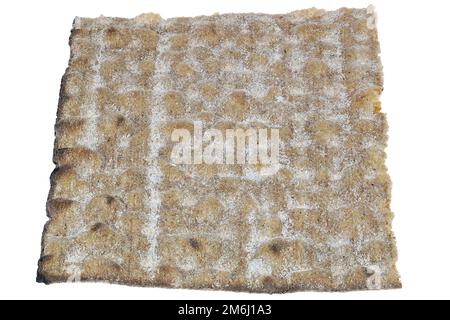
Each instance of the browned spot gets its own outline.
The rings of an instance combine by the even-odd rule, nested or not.
[[[148,102],[147,98],[147,94],[142,91],[138,91],[130,91],[118,96],[117,100],[117,104],[121,107],[128,112],[131,112],[140,114],[143,112],[147,111]]]
[[[201,89],[202,95],[209,101],[213,99],[218,95],[219,91],[216,86],[210,84],[206,84],[201,87]]]
[[[376,113],[380,113],[381,111],[381,103],[379,102],[375,102],[373,106],[374,106],[374,112]]]
[[[146,178],[144,174],[142,172],[135,170],[131,169],[129,170],[128,170],[124,173],[118,178],[118,184],[117,186],[123,190],[128,192],[132,190],[140,188],[145,185]]]
[[[110,222],[114,222],[117,218],[116,213],[119,208],[120,203],[113,198],[111,202],[109,199],[113,197],[103,196],[98,196],[93,198],[90,202],[86,208],[85,218],[87,223],[90,221],[104,222],[105,223]]]
[[[79,96],[83,94],[88,86],[90,85],[90,81],[89,77],[84,74],[77,72],[69,72],[64,76],[65,80],[63,83],[63,90],[65,95],[70,97],[71,96]]]
[[[264,258],[268,262],[272,265],[273,270],[278,270],[284,266],[289,265],[297,265],[303,261],[305,257],[305,251],[303,245],[298,241],[293,241],[283,240],[274,240],[260,246],[257,252],[257,256]]]
[[[87,191],[87,186],[86,182],[78,178],[78,176],[74,168],[65,166],[57,169],[52,173],[51,180],[56,186],[53,191],[53,196],[56,198],[72,198],[78,196],[83,193]]]
[[[242,48],[248,49],[253,49],[255,44],[255,37],[254,35],[250,33],[245,34],[243,33],[239,33],[235,38],[235,42],[237,47]]]
[[[238,120],[242,120],[246,118],[249,112],[250,107],[248,102],[248,98],[244,92],[240,91],[235,91],[229,96],[227,101],[224,106],[224,112],[229,115]]]
[[[327,187],[330,181],[328,170],[329,169],[320,168],[316,174],[314,178],[314,181],[320,186]]]
[[[385,242],[381,241],[372,241],[372,242],[363,246],[361,253],[371,264],[376,264],[390,260],[396,256],[395,248],[394,250],[391,245]],[[369,230],[371,229],[373,228],[369,228]]]
[[[84,148],[64,148],[56,151],[54,157],[54,162],[60,166],[72,165],[73,166],[84,166],[92,168],[99,168],[101,164],[102,160],[97,152]]]
[[[370,89],[359,93],[353,96],[352,101],[352,108],[359,109],[364,108],[368,108],[372,107],[374,109],[375,113],[378,107],[381,111],[381,105],[379,101],[378,100],[379,96],[381,93],[381,89],[375,89],[377,88],[373,89]]]
[[[83,56],[76,59],[71,62],[71,67],[76,69],[80,69],[82,71],[86,71],[86,69],[90,66],[90,62],[88,57]]]
[[[197,34],[200,39],[207,42],[209,45],[214,46],[219,44],[220,40],[220,39],[213,24],[207,24],[209,25],[204,25],[199,27],[197,31]]]
[[[85,125],[85,121],[83,120],[66,120],[59,122],[56,126],[56,133],[59,138],[64,141],[73,141],[73,138],[81,134],[82,130],[83,130]]]
[[[116,125],[118,126],[122,126],[125,122],[125,118],[122,116],[118,116],[116,119]]]
[[[306,79],[311,78],[314,80],[322,80],[326,77],[328,76],[329,72],[327,65],[323,62],[319,60],[312,60],[305,63],[304,71],[304,75]]]
[[[113,78],[117,78],[123,73],[126,71],[126,64],[124,59],[113,59],[115,60],[111,60],[103,62],[100,67],[100,74],[104,80],[108,82],[113,80]]]
[[[275,63],[270,66],[271,73],[272,73],[276,76],[280,77],[287,73],[287,69],[284,63]]]
[[[118,30],[114,27],[110,27],[110,28],[106,30],[105,37],[106,41],[110,47],[116,49],[125,48],[131,40],[129,35],[127,31],[123,30]]]
[[[241,195],[240,196],[238,200],[238,208],[239,212],[242,216],[246,216],[247,215],[256,208],[256,204],[253,199],[252,197],[245,193]]]
[[[178,191],[170,190],[165,192],[164,192],[161,197],[161,205],[168,208],[173,209],[177,207],[179,205],[180,201],[180,194]]]
[[[115,198],[111,196],[107,196],[106,199],[107,204],[110,205],[114,203],[115,202]]]
[[[58,108],[57,115],[59,119],[74,117],[80,116],[81,114],[81,109],[82,103],[81,103],[79,98],[77,97],[65,97],[63,100],[62,98]]]
[[[240,60],[245,58],[245,55],[241,52],[237,50],[231,49],[224,49],[221,55],[224,59],[233,61],[234,60]]]
[[[156,31],[147,29],[146,27],[145,29],[138,29],[133,31],[133,33],[135,37],[140,43],[140,44],[145,51],[144,52],[155,50],[157,45],[157,41],[158,37]]]
[[[126,200],[126,205],[128,210],[131,211],[137,211],[144,210],[145,208],[145,196],[143,191],[139,191],[137,190],[129,193]]]
[[[249,65],[254,68],[254,67],[261,66],[265,66],[267,63],[268,62],[268,58],[265,56],[264,55],[255,53],[256,54],[252,54],[249,59]]]
[[[188,65],[184,63],[180,63],[176,65],[175,69],[175,73],[180,76],[191,76],[195,75],[195,71]]]
[[[218,169],[216,165],[202,164],[198,165],[196,165],[194,171],[198,176],[202,176],[204,180],[213,179],[217,174],[217,169]]]
[[[106,278],[113,279],[124,272],[124,268],[115,262],[110,260],[106,258],[92,258],[85,260],[82,264],[82,280],[86,279],[102,279]]]
[[[167,111],[171,116],[178,116],[182,114],[184,110],[183,100],[181,95],[179,93],[175,92],[169,92],[163,97],[163,101]]]
[[[178,186],[184,182],[188,182],[189,180],[189,175],[188,175],[181,170],[176,166],[167,164],[161,164],[160,168],[163,174],[164,179],[163,182],[163,186],[167,188],[175,186]]]
[[[185,48],[186,47],[188,42],[188,38],[186,35],[182,34],[173,35],[170,41],[171,43],[171,48],[176,50]]]
[[[94,232],[95,232],[101,229],[104,225],[104,224],[99,222],[95,224],[91,227],[91,231]]]
[[[332,273],[328,271],[317,271],[313,270],[309,271],[296,272],[291,275],[292,283],[296,283],[294,285],[304,290],[320,290],[334,288],[335,286],[333,280]]]
[[[263,278],[262,283],[263,286],[265,291],[270,292],[278,292],[281,284],[273,277],[271,276],[267,276]]]
[[[188,130],[191,134],[192,136],[194,127],[192,122],[183,120],[180,120],[176,121],[172,121],[168,122],[161,127],[163,134],[164,132],[164,136],[168,141],[169,139],[170,141],[172,132],[177,129],[184,129]]]
[[[269,245],[270,250],[275,254],[279,254],[282,248],[282,246],[281,245],[277,243],[274,243]]]
[[[53,255],[46,255],[42,256],[39,260],[40,263],[44,263],[50,261],[53,257]]]
[[[144,75],[148,76],[154,71],[155,67],[154,61],[150,60],[146,60],[142,62],[141,62],[140,66],[140,70],[142,71]]]
[[[113,100],[114,94],[110,88],[106,88],[105,87],[101,88],[97,88],[94,95],[95,102],[96,102],[98,106],[100,111],[105,111],[105,109],[113,104]]]
[[[51,217],[69,209],[73,204],[73,200],[61,199],[56,199],[52,200],[47,201],[47,208],[48,216]]]
[[[82,246],[89,249],[93,251],[94,255],[97,255],[94,253],[100,253],[111,250],[111,245],[114,244],[115,250],[115,255],[121,255],[126,248],[127,248],[126,244],[128,240],[126,236],[117,232],[105,224],[104,224],[94,231],[85,233],[74,239],[73,244],[77,246]]]
[[[271,186],[266,188],[267,196],[267,197],[270,202],[273,212],[278,212],[287,208],[287,201],[285,193],[285,187],[281,184],[277,182],[273,182]]]
[[[258,221],[258,228],[261,233],[269,237],[276,237],[281,235],[282,229],[282,224],[280,220],[276,217],[270,217],[266,218],[263,218]]]
[[[193,249],[198,250],[200,248],[200,244],[199,243],[196,239],[192,238],[190,240],[189,238],[189,243]]]
[[[249,28],[250,30],[255,36],[260,38],[260,37],[264,36],[266,31],[266,27],[264,23],[260,21],[254,21],[249,24]]]
[[[346,275],[345,280],[345,287],[348,289],[353,290],[357,290],[366,289],[367,287],[366,283],[368,275],[367,274],[365,268],[357,268],[351,272]]]
[[[213,58],[211,58],[203,60],[202,65],[205,72],[211,74],[215,74],[219,72],[223,66],[224,63],[221,60]]]
[[[320,121],[308,122],[305,129],[311,134],[314,139],[323,144],[328,142],[336,135],[340,133],[341,129],[339,125],[331,121]]]
[[[156,280],[155,278],[156,283],[162,286],[166,286],[173,285],[178,275],[177,269],[172,266],[168,265],[163,265],[158,268],[156,275]]]
[[[193,209],[193,217],[198,224],[204,227],[213,227],[220,221],[223,214],[224,209],[222,205],[218,200],[217,197],[212,196],[208,196],[199,200],[195,207]]]
[[[194,48],[193,47],[192,52],[193,56],[199,61],[203,61],[211,57],[212,55],[212,53],[210,49],[203,46],[199,46]]]
[[[302,37],[305,41],[305,42],[310,43],[318,41],[323,35],[327,29],[327,26],[322,25],[318,24],[307,24],[301,26],[297,28],[298,35]]]
[[[190,31],[191,27],[191,23],[189,18],[183,17],[178,17],[180,18],[175,18],[168,21],[167,30],[168,32],[179,33],[186,33]]]
[[[158,249],[161,259],[161,264],[182,265],[184,259],[189,257],[196,264],[198,268],[210,268],[212,263],[215,263],[223,253],[223,244],[219,241],[206,238],[196,238],[195,240],[198,242],[200,250],[193,247],[188,239],[171,236],[161,236],[158,245]]]
[[[82,39],[87,38],[90,36],[91,32],[91,30],[83,28],[82,29],[76,28],[78,29],[72,29],[70,39],[70,43],[74,42],[73,41]]]

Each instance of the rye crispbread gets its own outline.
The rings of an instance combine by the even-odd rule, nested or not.
[[[145,14],[132,19],[110,18],[76,18],[70,39],[71,53],[69,66],[63,78],[57,118],[54,158],[56,168],[52,176],[47,208],[49,219],[44,231],[37,280],[46,283],[70,281],[104,281],[131,285],[273,292],[300,290],[336,291],[397,288],[401,286],[395,264],[397,258],[394,238],[391,229],[390,182],[384,162],[388,127],[379,100],[383,85],[374,12],[370,9],[344,9],[330,12],[312,9],[281,15],[251,14],[231,14],[162,20],[157,14]],[[192,130],[193,121],[201,121],[207,128],[279,128],[281,141],[280,166],[273,170],[260,165],[175,165],[170,161],[171,133],[176,127]]]

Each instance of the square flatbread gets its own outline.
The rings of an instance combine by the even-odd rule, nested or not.
[[[37,280],[46,283],[73,281],[104,281],[129,285],[216,289],[258,292],[283,292],[299,290],[337,291],[397,288],[401,286],[395,264],[397,257],[394,237],[391,230],[390,182],[384,162],[388,123],[378,102],[383,86],[374,11],[369,8],[328,11],[312,9],[281,15],[251,14],[229,14],[164,20],[155,14],[144,14],[133,19],[111,18],[75,18],[70,40],[71,54],[68,68],[63,78],[57,116],[54,158],[56,168],[51,177],[51,188],[47,205],[49,220],[45,227]],[[171,156],[175,145],[172,135],[176,128],[192,133],[197,123],[220,133],[235,129],[277,129],[280,137],[278,163],[174,163]]]

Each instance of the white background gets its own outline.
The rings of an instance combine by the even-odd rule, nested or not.
[[[257,299],[262,298],[285,299],[368,299],[450,298],[450,203],[450,159],[449,146],[450,128],[449,1],[302,1],[226,0],[218,1],[170,0],[83,1],[0,1],[0,142],[0,298],[110,298],[141,299]],[[59,284],[47,286],[35,282],[42,229],[46,220],[45,203],[49,188],[49,176],[54,167],[51,161],[54,136],[53,132],[61,77],[67,65],[69,55],[68,38],[74,16],[95,17],[99,15],[133,17],[144,12],[157,12],[166,17],[235,12],[284,13],[313,6],[328,9],[336,9],[340,7],[366,7],[371,3],[375,5],[379,16],[378,25],[385,76],[385,90],[382,97],[383,111],[387,113],[390,127],[387,165],[393,182],[392,208],[395,214],[393,226],[398,242],[399,259],[398,264],[404,288],[390,291],[338,293],[296,293],[272,296],[257,294],[128,287],[103,284]]]

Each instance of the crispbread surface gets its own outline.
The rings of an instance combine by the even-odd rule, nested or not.
[[[397,288],[401,286],[395,264],[397,258],[394,238],[391,229],[390,180],[384,163],[388,126],[378,100],[384,86],[373,9],[327,11],[312,9],[281,15],[251,14],[229,14],[165,20],[154,14],[144,14],[133,19],[111,18],[76,18],[70,39],[71,53],[69,66],[63,78],[57,118],[54,158],[56,168],[51,177],[51,188],[47,205],[49,219],[44,231],[37,280],[48,283],[70,281],[103,281],[133,285],[215,289],[260,292],[283,292],[297,290],[336,291]],[[195,121],[201,121],[204,127],[224,131],[230,128],[279,128],[281,142],[280,163],[276,168],[247,164],[173,164],[170,157],[172,148],[171,133],[176,128],[192,129]]]

